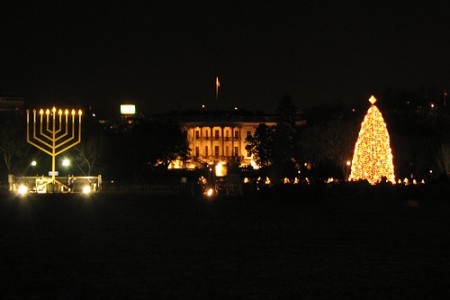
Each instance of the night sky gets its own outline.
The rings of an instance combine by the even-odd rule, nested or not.
[[[213,105],[215,101],[215,77],[220,79],[219,102],[223,108],[236,106],[252,110],[273,111],[279,99],[287,93],[300,108],[338,101],[349,102],[379,94],[389,87],[412,89],[431,86],[442,90],[450,88],[450,11],[436,2],[412,4],[408,1],[390,1],[389,5],[378,1],[235,1],[186,1],[182,4],[176,1],[147,1],[140,4],[122,1],[100,5],[91,3],[38,1],[1,5],[0,94],[25,96],[28,108],[43,105],[89,105],[111,111],[118,111],[119,103],[136,103],[138,110],[150,113],[163,113],[171,110],[199,108],[201,104]]]

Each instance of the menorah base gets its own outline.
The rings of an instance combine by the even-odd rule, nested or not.
[[[37,176],[17,177],[10,181],[10,191],[14,193],[24,194],[33,193],[39,194],[54,193],[95,193],[101,191],[102,181],[101,175],[97,176],[78,176],[56,177],[54,181],[52,177],[44,176]]]

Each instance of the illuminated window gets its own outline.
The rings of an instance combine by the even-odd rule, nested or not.
[[[215,130],[214,133],[215,139],[219,139],[220,134],[219,130]]]
[[[234,138],[237,139],[239,138],[239,131],[235,131],[234,134]]]
[[[239,148],[238,147],[234,147],[234,156],[239,156]]]
[[[197,147],[199,146],[195,147],[195,157],[199,157],[199,147]]]
[[[225,156],[229,156],[229,148],[231,147],[227,146],[226,145],[225,152]]]
[[[200,132],[201,131],[197,130],[196,129],[195,134],[196,139],[199,139],[200,137]]]
[[[205,156],[208,157],[209,153],[209,151],[207,150],[209,150],[207,145],[206,147],[205,145]]]

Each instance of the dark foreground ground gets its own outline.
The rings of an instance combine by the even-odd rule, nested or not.
[[[412,192],[406,196],[363,193],[342,196],[331,193],[290,194],[276,193],[263,193],[253,197],[208,200],[191,197],[129,194],[99,194],[89,198],[71,195],[40,195],[21,200],[5,194],[0,199],[0,299],[42,298],[161,299],[440,299],[450,298],[450,200],[447,194],[430,198],[423,191],[417,198]]]

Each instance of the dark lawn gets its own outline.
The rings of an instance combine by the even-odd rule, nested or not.
[[[42,195],[21,199],[5,196],[0,199],[0,242],[1,298],[103,298],[206,299],[299,299],[398,299],[402,298],[443,299],[450,297],[450,199],[421,199],[410,207],[406,199],[367,199],[363,197],[301,196],[290,198],[281,194],[277,199],[264,194],[254,198],[218,199],[211,201],[183,197],[113,194],[103,193],[88,199],[74,195]]]

